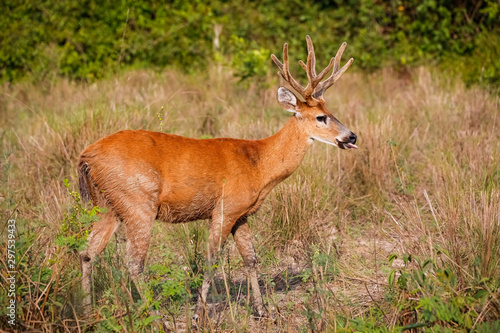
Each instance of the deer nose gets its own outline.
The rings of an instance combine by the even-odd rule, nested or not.
[[[349,141],[350,143],[355,144],[357,139],[356,133],[355,135],[352,131],[351,134],[349,137]]]

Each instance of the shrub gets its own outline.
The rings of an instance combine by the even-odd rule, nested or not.
[[[442,0],[401,0],[390,2],[377,2],[366,0],[326,0],[298,4],[272,1],[247,2],[243,7],[238,1],[201,0],[161,2],[140,1],[100,2],[89,0],[74,2],[60,2],[48,0],[31,3],[17,0],[10,0],[0,4],[0,8],[4,14],[0,23],[0,81],[15,81],[30,75],[36,80],[50,79],[57,75],[83,80],[92,80],[126,67],[179,67],[188,72],[204,67],[216,60],[231,64],[241,79],[265,76],[269,67],[269,49],[276,53],[284,42],[288,42],[294,55],[298,49],[304,50],[304,35],[311,34],[324,55],[335,54],[338,46],[345,39],[350,45],[346,52],[347,57],[355,54],[358,68],[373,70],[387,65],[401,67],[425,63],[461,65],[465,79],[469,83],[479,82],[497,85],[500,79],[498,57],[499,4],[495,1],[466,1],[459,4]],[[483,61],[478,63],[478,54]],[[326,64],[328,59],[319,59]]]

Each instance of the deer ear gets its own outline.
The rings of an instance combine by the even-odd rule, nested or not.
[[[278,93],[277,95],[279,104],[286,110],[290,112],[298,113],[298,109],[297,104],[298,104],[296,96],[289,90],[287,88],[283,87],[279,87],[278,89]]]

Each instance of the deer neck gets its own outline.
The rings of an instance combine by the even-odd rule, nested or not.
[[[305,155],[312,141],[309,137],[303,130],[300,125],[300,119],[294,116],[289,120],[281,130],[272,136],[262,140],[264,147],[262,154],[261,164],[261,169],[265,186],[271,185],[273,187],[293,173],[298,167]]]

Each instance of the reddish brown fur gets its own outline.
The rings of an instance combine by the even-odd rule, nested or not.
[[[94,204],[107,208],[107,212],[93,228],[88,240],[89,246],[81,255],[82,261],[83,289],[90,293],[90,263],[104,249],[120,222],[124,224],[127,236],[127,256],[132,277],[138,286],[137,276],[142,271],[155,219],[172,223],[178,223],[211,218],[212,222],[209,238],[209,260],[213,259],[231,232],[248,269],[254,295],[254,304],[260,314],[263,310],[255,266],[256,258],[246,218],[256,212],[269,192],[297,168],[311,143],[316,139],[330,143],[347,142],[352,134],[327,111],[322,100],[312,106],[300,101],[287,89],[280,88],[279,100],[283,107],[295,114],[279,132],[268,138],[260,140],[243,140],[226,138],[202,140],[143,130],[118,132],[102,139],[87,147],[81,155],[79,164],[80,186],[82,197],[90,197]],[[210,280],[205,278],[196,313],[201,311],[208,291]],[[323,122],[318,121],[318,115],[329,118]],[[89,296],[85,301],[90,304]]]

